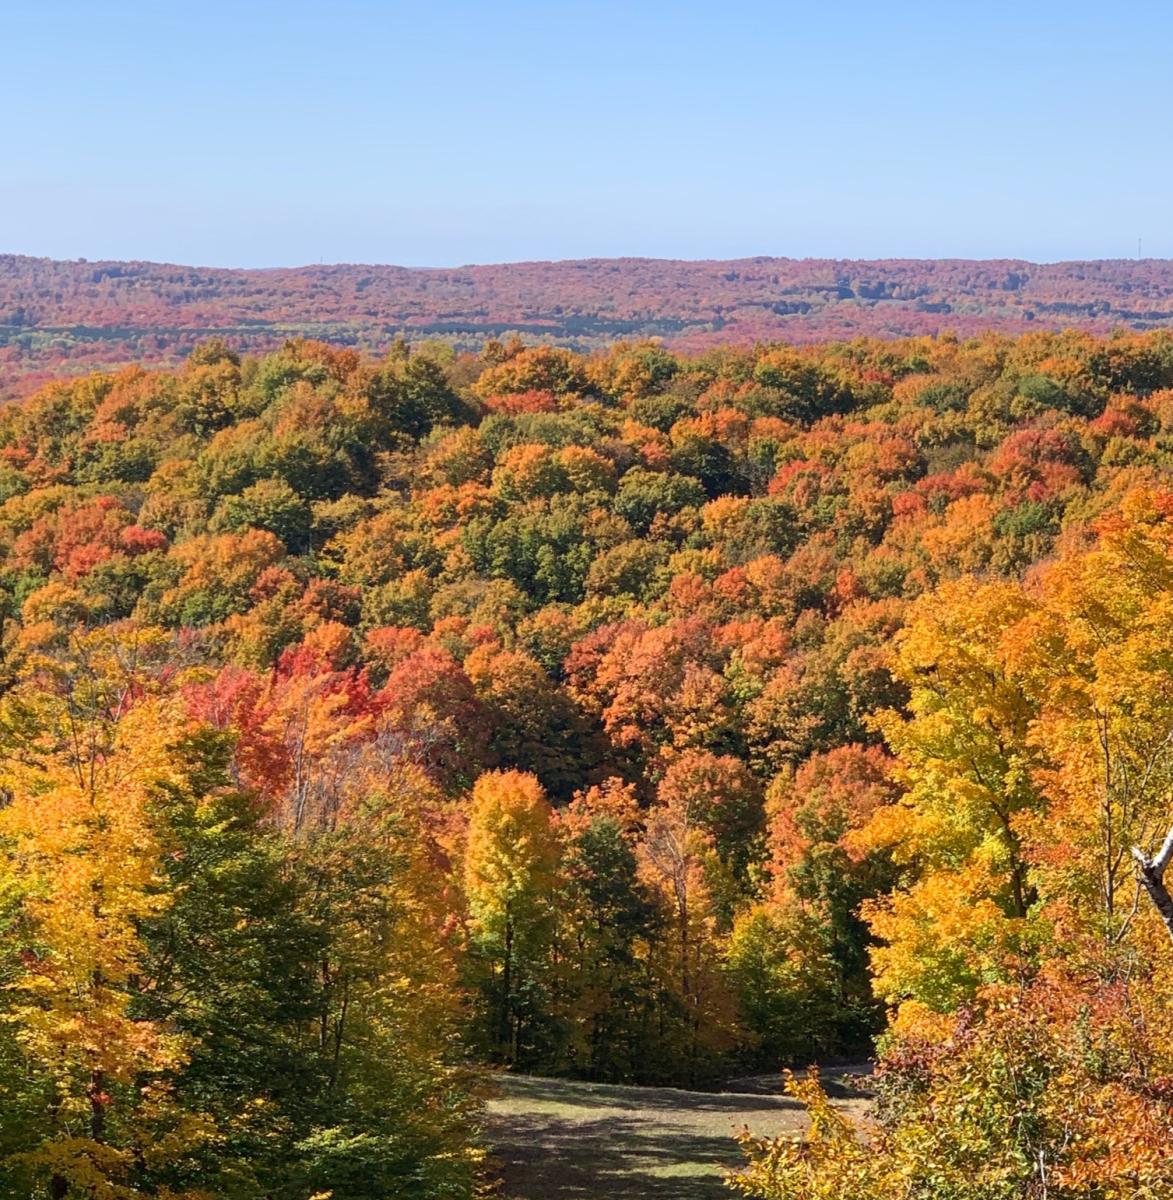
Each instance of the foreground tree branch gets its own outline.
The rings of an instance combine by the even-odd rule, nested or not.
[[[1141,883],[1161,916],[1172,939],[1173,937],[1173,899],[1165,883],[1165,875],[1170,862],[1173,858],[1173,828],[1171,828],[1155,856],[1148,858],[1139,848],[1133,847],[1132,854],[1138,865]]]

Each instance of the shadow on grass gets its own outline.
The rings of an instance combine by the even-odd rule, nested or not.
[[[621,1116],[582,1121],[514,1114],[496,1121],[494,1154],[502,1163],[503,1195],[511,1200],[706,1200],[730,1195],[723,1183],[723,1170],[738,1166],[738,1150],[730,1135],[712,1135],[683,1127],[660,1126]]]
[[[494,1081],[509,1100],[521,1103],[546,1103],[579,1108],[629,1109],[640,1112],[659,1111],[681,1114],[696,1113],[724,1113],[744,1114],[795,1111],[802,1107],[790,1097],[762,1092],[756,1093],[697,1092],[666,1088],[602,1085],[557,1079],[500,1075]]]
[[[780,1075],[751,1076],[729,1082],[725,1092],[698,1092],[501,1074],[491,1080],[496,1094],[488,1104],[487,1140],[502,1177],[501,1200],[716,1200],[731,1195],[724,1184],[724,1173],[744,1165],[734,1134],[746,1127],[758,1137],[800,1132],[807,1124],[806,1112],[796,1100],[776,1093],[784,1081]],[[845,1112],[866,1108],[866,1080],[840,1066],[832,1083]]]

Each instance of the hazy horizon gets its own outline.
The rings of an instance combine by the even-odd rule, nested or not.
[[[136,257],[113,258],[82,255],[71,257],[30,254],[21,251],[0,250],[0,257],[23,258],[67,264],[111,263],[168,266],[217,271],[297,271],[318,267],[341,268],[363,267],[413,271],[455,271],[496,267],[560,265],[582,262],[652,262],[694,264],[774,261],[802,263],[807,262],[878,263],[893,262],[940,263],[1015,263],[1039,267],[1049,267],[1090,263],[1148,263],[1173,261],[1173,257],[1146,254],[1054,259],[1033,259],[1007,255],[963,256],[952,255],[935,257],[874,254],[858,256],[836,255],[806,255],[746,254],[733,257],[701,257],[637,254],[615,255],[591,254],[567,258],[541,258],[410,264],[402,262],[363,260],[296,261],[255,265],[232,263],[192,262]]]

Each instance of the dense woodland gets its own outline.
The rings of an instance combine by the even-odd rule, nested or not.
[[[950,331],[965,335],[1075,327],[1106,334],[1117,328],[1173,328],[1173,266],[1162,260],[1121,260],[1040,264],[1017,260],[839,260],[762,258],[693,262],[631,258],[519,263],[443,269],[409,269],[391,266],[324,265],[262,270],[234,270],[137,262],[58,261],[0,254],[0,394],[25,394],[64,371],[113,370],[132,363],[177,366],[200,339],[223,335],[239,352],[268,353],[293,336],[322,338],[382,356],[400,334],[412,340],[437,336],[475,352],[489,337],[519,336],[584,351],[601,350],[619,338],[663,337],[673,349],[691,352],[734,343],[918,336]]]
[[[701,1084],[738,1071],[880,1051],[876,1127],[855,1131],[833,1113],[813,1081],[793,1085],[815,1119],[807,1142],[750,1142],[737,1189],[766,1200],[1135,1200],[1173,1195],[1173,942],[1160,917],[1161,842],[1173,821],[1173,335],[1040,334],[716,349],[686,357],[642,341],[589,355],[494,340],[476,354],[399,343],[383,358],[300,339],[261,359],[206,341],[174,372],[138,368],[54,384],[0,412],[0,1194],[14,1199],[462,1200],[480,1187],[479,1064],[610,1081]]]

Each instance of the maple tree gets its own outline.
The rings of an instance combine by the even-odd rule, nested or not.
[[[488,1033],[496,1053],[509,1063],[525,1062],[526,1038],[534,1035],[526,1026],[540,1009],[539,990],[542,986],[543,951],[552,937],[552,918],[548,902],[556,876],[559,851],[550,807],[537,780],[518,771],[483,774],[474,785],[468,819],[465,877],[472,945],[487,967]]]

